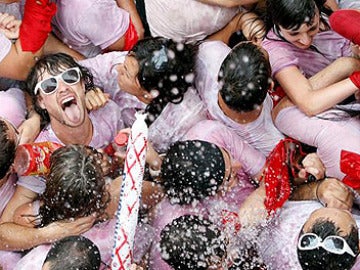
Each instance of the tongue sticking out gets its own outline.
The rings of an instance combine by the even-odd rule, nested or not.
[[[79,107],[74,103],[73,102],[70,106],[66,106],[64,109],[64,111],[67,117],[71,122],[76,123],[80,121],[80,117],[81,115]]]

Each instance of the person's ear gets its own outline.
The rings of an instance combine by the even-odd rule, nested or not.
[[[275,84],[273,80],[271,78],[271,84],[270,82],[269,90],[272,90],[274,88]]]
[[[44,101],[42,97],[40,96],[42,95],[38,95],[37,99],[37,103],[41,108],[45,110],[46,108],[45,102]]]

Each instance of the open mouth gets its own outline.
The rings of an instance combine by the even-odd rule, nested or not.
[[[69,107],[73,105],[77,105],[76,99],[74,97],[71,97],[64,99],[62,102],[61,106],[63,110],[64,110]]]

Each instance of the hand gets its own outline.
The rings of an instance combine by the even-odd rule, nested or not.
[[[307,178],[307,174],[310,174],[314,176],[317,180],[322,179],[325,177],[325,168],[322,162],[316,153],[311,153],[307,155],[306,155],[304,159],[302,160],[302,164],[304,168],[299,171],[298,175],[302,178]]]
[[[85,99],[87,109],[90,110],[96,110],[102,107],[107,103],[110,98],[109,94],[103,93],[100,88],[97,87],[93,90],[91,90],[86,93],[86,101]]]
[[[252,41],[255,43],[260,44],[265,35],[265,25],[264,23],[256,14],[252,13],[245,13],[241,19],[240,21],[241,23],[241,29],[243,33],[247,40]]]
[[[96,215],[90,215],[90,216],[78,218],[72,221],[60,221],[54,222],[50,224],[43,228],[43,230],[45,230],[47,235],[50,242],[55,241],[64,237],[69,236],[75,235],[79,235],[89,230],[93,225],[96,219]]]
[[[347,186],[337,179],[333,178],[326,178],[326,179],[318,183],[316,194],[317,197],[320,202],[327,207],[329,207],[349,210],[352,208],[353,202],[353,195]]]
[[[135,264],[132,264],[131,266],[131,270],[143,270],[143,268]]]
[[[21,21],[16,19],[14,16],[6,13],[0,13],[0,31],[9,39],[17,39],[19,36],[19,31],[21,23]]]
[[[40,117],[37,113],[33,113],[30,118],[26,120],[22,123],[18,129],[20,134],[21,134],[20,140],[20,144],[29,143],[33,142],[40,132]]]

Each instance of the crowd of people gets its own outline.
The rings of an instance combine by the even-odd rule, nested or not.
[[[313,270],[324,269],[342,270],[359,269],[360,179],[360,0],[354,0],[107,0],[0,0],[0,270],[110,269],[117,225],[116,215],[123,185],[125,154],[116,143],[118,133],[129,134],[137,112],[144,112],[148,133],[146,162],[132,256],[132,269],[168,270],[175,269]],[[25,145],[39,145],[44,142],[59,145],[49,158],[49,167],[45,173],[20,173],[13,160],[19,160],[20,148]],[[36,164],[39,158],[29,161]]]

